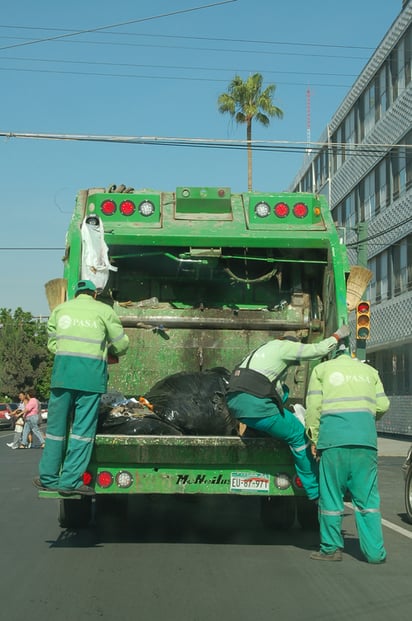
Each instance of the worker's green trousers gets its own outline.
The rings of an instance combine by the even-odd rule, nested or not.
[[[249,427],[266,433],[273,437],[283,440],[288,444],[294,459],[295,468],[309,499],[317,499],[319,495],[319,490],[317,474],[317,465],[311,455],[310,444],[305,434],[305,429],[302,423],[286,408],[282,415],[273,399],[267,398],[261,398],[245,393],[230,393],[227,397],[227,404],[232,415]],[[248,413],[253,413],[253,416],[248,416]]]
[[[100,394],[67,389],[53,388],[51,392],[48,407],[48,415],[45,445],[39,467],[40,480],[45,487],[62,490],[72,490],[83,484],[82,477],[89,463],[95,436],[99,410]]]
[[[381,563],[386,557],[386,552],[384,546],[381,522],[380,501],[377,478],[377,451],[373,448],[357,446],[327,448],[321,452],[319,475],[320,494],[319,511],[321,550],[326,555],[344,547],[342,532],[342,522],[344,511],[344,495],[348,489],[351,495],[361,550],[369,563]]]

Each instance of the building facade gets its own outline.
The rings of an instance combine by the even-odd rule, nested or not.
[[[404,1],[399,14],[336,112],[316,147],[306,158],[290,190],[316,192],[327,196],[334,220],[341,229],[349,254],[350,263],[365,265],[372,271],[373,277],[364,297],[371,302],[371,334],[366,346],[366,359],[378,369],[391,402],[390,412],[378,423],[379,431],[393,434],[412,435],[412,0]],[[351,313],[350,323],[355,333],[355,313]]]

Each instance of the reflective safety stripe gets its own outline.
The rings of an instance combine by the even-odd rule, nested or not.
[[[354,511],[358,512],[362,514],[375,513],[380,513],[380,509],[378,508],[373,508],[361,509],[357,507],[353,502],[352,504]]]
[[[98,355],[86,354],[83,352],[62,351],[58,351],[57,353],[56,351],[56,356],[62,356],[84,358],[92,359],[103,360],[103,355]]]
[[[290,447],[293,451],[300,452],[305,451],[310,444],[310,442],[307,442],[307,443],[299,447]]]
[[[353,413],[357,414],[361,414],[365,413],[375,417],[375,412],[367,408],[362,408],[356,407],[358,408],[333,409],[323,409],[321,413],[322,416],[329,415],[343,415]]]
[[[118,341],[119,341],[124,338],[125,334],[124,332],[122,333],[118,336],[110,341],[110,343],[114,343]]]
[[[357,402],[362,401],[368,401],[373,404],[377,403],[376,402],[376,399],[366,396],[358,395],[354,397],[349,396],[332,398],[323,400],[323,403],[339,403],[344,402],[344,403],[353,401]]]
[[[94,438],[80,436],[78,435],[73,435],[72,433],[71,438],[82,442],[89,443],[93,442],[94,440]]]
[[[316,395],[321,395],[322,393],[322,391],[320,390],[310,390],[312,391],[308,391],[307,396]]]
[[[50,434],[46,432],[45,438],[48,439],[61,442],[66,440],[66,436],[57,436]]]
[[[60,335],[56,335],[56,340],[69,340],[83,342],[97,343],[98,344],[102,343],[102,339],[96,339],[80,337],[71,335],[61,334]]]
[[[319,511],[322,515],[329,516],[342,516],[344,515],[344,511],[332,511],[324,510],[320,508]]]

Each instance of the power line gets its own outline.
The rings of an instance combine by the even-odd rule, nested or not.
[[[91,65],[117,67],[127,67],[157,69],[177,69],[199,71],[217,71],[221,72],[225,71],[232,72],[253,72],[257,69],[243,68],[224,68],[221,66],[204,67],[183,65],[169,65],[130,63],[120,63],[100,61],[73,60],[61,59],[34,58],[30,57],[8,57],[1,59],[6,61],[13,60],[27,62],[44,62],[68,64],[81,65]],[[342,77],[347,77],[356,78],[357,74],[334,73],[322,72],[294,71],[272,70],[265,70],[264,74],[279,74],[313,76]],[[33,69],[25,69],[29,71]],[[119,77],[123,77],[120,73]]]
[[[267,50],[220,48],[167,45],[160,45],[156,44],[156,49],[169,49],[196,50],[204,52],[227,52],[239,54],[254,54],[274,56],[283,56],[310,57],[343,60],[359,60],[364,62],[368,59],[366,57],[338,55],[319,53],[298,52],[272,51]],[[148,45],[144,43],[133,43],[122,41],[123,42],[103,41],[77,40],[78,41],[61,40],[62,43],[97,45],[107,48],[108,46],[127,47],[142,47],[147,49]],[[19,44],[14,46],[8,46],[0,48],[0,51],[11,48],[20,46]],[[32,43],[29,40],[26,44]]]
[[[296,48],[297,46],[302,47],[315,47],[326,48],[349,49],[356,49],[370,51],[374,51],[374,47],[350,45],[345,45],[296,41],[261,40],[257,39],[239,39],[235,38],[185,35],[172,35],[148,33],[136,32],[111,32],[106,30],[104,34],[111,34],[115,36],[134,36],[152,38],[164,38],[175,39],[225,42],[234,43],[261,44],[290,46]],[[8,25],[0,24],[0,28],[23,29],[30,30],[63,31],[63,28]],[[74,30],[64,29],[64,32],[77,32]]]
[[[99,142],[159,146],[167,146],[234,149],[245,149],[249,144],[247,140],[231,139],[148,136],[134,136],[75,134],[12,132],[0,131],[0,136],[7,138],[33,139],[90,142]],[[346,155],[385,155],[390,148],[411,149],[412,145],[407,144],[371,143],[354,143],[350,145],[343,143],[310,142],[309,147],[318,151],[324,148],[330,152],[336,152],[340,150],[345,150]],[[277,150],[286,150],[298,152],[305,152],[309,146],[306,141],[251,140],[254,150],[272,151]]]
[[[89,76],[108,78],[109,77],[117,78],[157,80],[168,80],[177,81],[175,80],[194,82],[228,83],[228,79],[218,78],[209,78],[178,76],[156,75],[118,74],[91,72],[67,71],[62,70],[44,69],[10,68],[0,67],[0,71],[26,72],[33,73],[41,73],[66,75]],[[312,87],[350,88],[350,84],[324,84],[311,82]],[[297,82],[289,82],[277,81],[277,85],[298,86],[306,86],[307,81],[301,83]]]
[[[87,33],[91,33],[100,32],[109,28],[116,28],[135,23],[139,23],[187,13],[189,13],[214,7],[239,1],[237,0],[222,0],[222,1],[211,4],[171,12],[149,17],[126,21],[104,26],[68,32],[67,31],[63,34],[24,42],[2,47],[0,50],[8,49],[41,43],[53,41],[76,36]]]

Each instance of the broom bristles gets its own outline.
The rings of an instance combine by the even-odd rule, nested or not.
[[[372,272],[367,268],[360,266],[351,266],[350,273],[347,282],[346,288],[347,288],[346,302],[348,311],[354,310],[361,299],[365,290],[367,287],[372,277]]]
[[[67,287],[67,283],[66,279],[62,278],[58,278],[48,281],[45,285],[46,296],[50,311],[53,311],[55,307],[64,302],[66,298]]]

